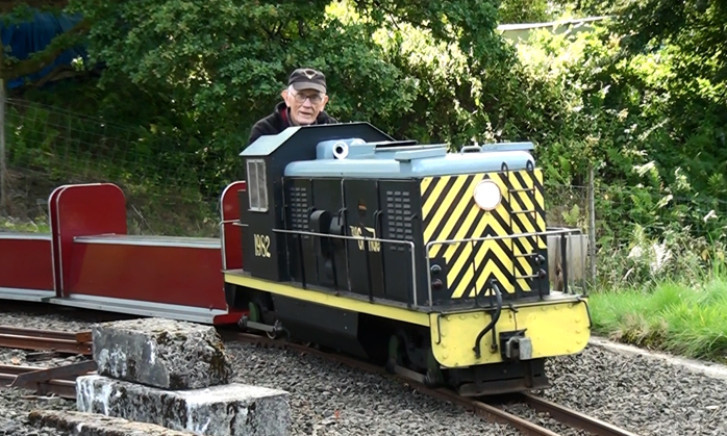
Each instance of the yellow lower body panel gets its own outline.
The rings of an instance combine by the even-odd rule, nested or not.
[[[515,306],[516,311],[504,306],[495,328],[497,338],[500,332],[525,330],[525,337],[530,339],[532,346],[532,359],[577,353],[584,349],[590,336],[590,324],[587,304],[585,300],[573,300],[566,302],[547,302],[525,306]],[[443,367],[454,368],[502,362],[501,347],[506,344],[497,344],[497,348],[493,349],[492,344],[493,337],[491,330],[480,339],[480,357],[476,356],[474,349],[478,335],[491,322],[491,315],[487,312],[478,310],[474,311],[453,313],[430,313],[431,346],[435,358]]]
[[[242,275],[234,272],[226,271],[224,276],[225,282],[287,297],[331,307],[335,307],[360,313],[364,313],[390,319],[425,326],[429,325],[427,313],[415,311],[402,307],[393,306],[377,303],[372,303],[364,299],[341,295],[328,292],[305,289],[290,285]]]

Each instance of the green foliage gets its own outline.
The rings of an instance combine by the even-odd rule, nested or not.
[[[246,142],[250,126],[258,119],[271,111],[290,71],[302,65],[318,67],[327,73],[331,98],[330,113],[343,120],[371,120],[389,127],[398,113],[414,112],[412,105],[415,98],[414,82],[387,60],[380,47],[370,40],[371,23],[344,23],[326,13],[327,1],[308,2],[304,8],[295,3],[219,0],[205,2],[147,1],[99,4],[88,0],[71,1],[74,11],[81,12],[93,25],[87,40],[92,62],[102,62],[105,67],[100,85],[106,92],[103,108],[108,117],[132,119],[146,127],[150,135],[165,136],[174,142],[173,150],[198,154],[205,192],[217,192],[225,182],[236,177],[236,155]]]
[[[499,21],[502,23],[534,23],[550,21],[551,17],[548,11],[548,1],[544,0],[504,0],[499,7]]]
[[[596,332],[621,341],[668,351],[691,357],[702,358],[724,362],[727,358],[727,319],[723,316],[727,306],[727,281],[723,273],[717,272],[713,275],[703,277],[704,285],[698,286],[682,282],[666,282],[652,288],[634,289],[628,291],[593,294],[590,299],[592,318]]]
[[[713,241],[725,241],[726,203],[710,199],[725,198],[724,176],[727,172],[727,153],[725,149],[725,123],[727,119],[727,102],[725,95],[726,62],[720,51],[727,38],[720,27],[727,17],[727,10],[722,2],[687,1],[675,6],[671,1],[653,0],[644,2],[628,0],[616,5],[612,12],[616,18],[609,29],[611,35],[617,35],[618,51],[609,54],[610,66],[594,77],[610,85],[610,96],[605,102],[611,109],[623,111],[622,136],[615,136],[614,150],[629,151],[628,156],[642,156],[629,162],[629,166],[637,170],[648,164],[651,170],[647,173],[632,170],[622,182],[616,173],[605,181],[619,189],[636,186],[644,189],[639,195],[632,195],[631,218],[641,225],[649,225],[655,229],[684,229]],[[642,201],[649,196],[658,200],[650,203]],[[710,210],[715,212],[706,220]]]
[[[659,232],[660,239],[650,238],[646,228],[636,225],[628,246],[605,243],[601,251],[609,254],[602,256],[599,266],[599,278],[604,285],[616,286],[621,285],[630,286],[659,283],[665,280],[673,280],[696,285],[703,280],[705,270],[704,265],[711,264],[712,259],[723,257],[724,248],[713,244],[702,238],[695,238],[688,233],[673,229],[667,229]]]
[[[563,219],[566,224],[571,227],[583,227],[582,219],[584,218],[581,212],[580,207],[575,203],[568,211],[564,211],[562,214]]]
[[[466,143],[526,137],[516,120],[527,105],[519,76],[511,74],[517,63],[512,51],[495,32],[497,13],[495,2],[431,2],[426,7],[401,1],[307,2],[305,9],[294,3],[229,0],[215,0],[202,3],[185,1],[145,1],[101,4],[88,0],[73,0],[70,10],[81,13],[92,25],[87,41],[91,65],[105,65],[99,85],[104,95],[99,105],[101,114],[118,122],[139,124],[145,132],[144,140],[154,155],[167,151],[194,154],[204,194],[218,192],[225,183],[240,176],[236,155],[245,144],[251,124],[272,110],[290,70],[305,64],[322,69],[327,75],[331,99],[327,110],[342,121],[367,120],[398,137],[410,137],[426,142],[450,142],[455,149]]]
[[[9,145],[7,158],[8,166],[27,179],[26,184],[37,186],[29,199],[47,198],[53,187],[63,184],[113,181],[121,186],[128,198],[130,227],[142,233],[212,235],[217,233],[215,202],[202,194],[197,181],[203,179],[197,168],[198,154],[171,152],[171,148],[153,151],[149,145],[151,133],[136,128],[107,123],[96,118],[90,118],[48,106],[9,99],[6,114],[6,138]],[[20,211],[19,215],[29,215],[32,219],[34,213]],[[158,147],[159,137],[152,137]],[[215,193],[211,198],[215,200],[219,193]],[[25,209],[34,209],[31,204]],[[179,214],[180,208],[185,214]]]
[[[602,276],[617,283],[625,280],[635,283],[678,275],[678,269],[668,268],[652,272],[648,258],[633,259],[626,256],[637,245],[646,253],[666,244],[674,256],[670,265],[685,269],[685,277],[719,257],[727,241],[727,205],[724,201],[727,169],[727,150],[724,146],[724,130],[727,102],[724,98],[724,80],[718,83],[712,79],[717,76],[701,68],[684,69],[694,62],[718,65],[703,55],[711,55],[682,42],[686,35],[679,27],[657,34],[645,26],[644,33],[618,8],[615,20],[595,25],[595,32],[571,34],[535,33],[527,44],[521,44],[518,49],[528,79],[531,114],[523,117],[535,126],[533,138],[540,144],[539,157],[546,170],[545,179],[551,183],[582,184],[589,166],[595,166],[597,182],[596,208]],[[716,23],[710,23],[710,31],[690,26],[690,32],[705,32],[711,43]],[[634,44],[632,38],[647,35],[652,45]],[[637,8],[628,13],[660,13]],[[548,101],[547,113],[536,105]]]

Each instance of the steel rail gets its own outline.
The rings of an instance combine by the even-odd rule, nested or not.
[[[637,434],[617,427],[613,425],[582,413],[565,407],[547,400],[528,393],[522,393],[523,401],[527,403],[532,408],[541,412],[545,412],[558,421],[565,423],[573,427],[577,427],[598,436],[637,436]]]
[[[31,386],[36,383],[43,382],[55,379],[68,380],[74,380],[77,376],[88,373],[97,369],[96,361],[90,360],[80,362],[56,367],[43,368],[39,368],[35,370],[22,373],[17,375],[10,387],[24,387]]]
[[[96,362],[90,360],[81,362],[57,367],[39,367],[12,365],[0,365],[0,383],[6,387],[26,389],[35,391],[39,395],[53,394],[68,399],[76,399],[75,377],[97,370]]]
[[[17,348],[35,350],[51,350],[64,353],[89,355],[92,353],[91,332],[89,331],[75,333],[23,328],[17,328],[9,326],[0,326],[0,347]]]
[[[408,374],[414,372],[403,368],[395,368],[396,374],[391,374],[382,367],[353,358],[326,352],[297,343],[275,340],[255,334],[236,332],[221,332],[225,339],[284,349],[294,350],[302,353],[315,355],[327,359],[370,373],[381,375],[399,382],[404,382],[408,386],[428,396],[450,402],[482,416],[488,421],[512,426],[527,436],[558,436],[559,434],[549,429],[506,411],[499,407],[470,397],[464,397],[451,390],[444,388],[433,388],[425,385],[420,374],[414,376]],[[537,410],[548,412],[553,419],[567,426],[584,429],[597,436],[636,436],[636,434],[578,412],[528,394],[524,394],[522,401]],[[546,405],[551,408],[545,409]]]
[[[76,391],[76,384],[74,380],[58,380],[54,379],[44,382],[38,382],[35,386],[35,394],[41,396],[53,395],[70,400],[74,400],[77,398]]]
[[[84,331],[75,333],[71,332],[25,328],[20,328],[0,325],[0,334],[10,334],[25,335],[59,339],[74,340],[81,342],[91,342],[91,331]]]

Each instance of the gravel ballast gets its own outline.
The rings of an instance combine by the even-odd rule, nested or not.
[[[235,367],[233,381],[285,390],[291,393],[292,435],[299,435],[518,435],[513,428],[491,423],[457,406],[425,396],[406,385],[378,375],[366,374],[312,355],[252,345],[228,342],[227,349]],[[543,397],[642,435],[727,435],[727,380],[700,372],[663,358],[612,350],[601,345],[590,345],[581,355],[553,359],[546,364],[552,387],[542,392]],[[35,436],[60,435],[57,429],[31,427],[26,417],[33,409],[75,410],[75,402],[51,397],[39,397],[26,390],[0,389],[0,435]],[[85,320],[79,321],[74,310],[49,310],[45,309],[23,313],[16,310],[0,312],[0,325],[75,331],[88,330],[96,320],[86,312]],[[0,348],[0,363],[45,366],[73,363],[76,357],[29,363],[23,351]],[[553,431],[567,435],[585,434],[556,425],[549,418],[513,405],[510,410],[528,415],[532,420],[545,424]]]

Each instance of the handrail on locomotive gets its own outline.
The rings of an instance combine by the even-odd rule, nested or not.
[[[367,247],[370,242],[395,244],[407,246],[410,254],[410,265],[411,287],[410,291],[411,303],[409,307],[434,309],[434,304],[432,289],[432,276],[427,273],[427,280],[428,298],[425,305],[420,306],[417,298],[416,257],[415,245],[413,241],[352,235],[353,236],[295,230],[271,229],[276,233],[323,238],[329,238],[347,240],[362,241]],[[472,244],[490,241],[539,236],[561,236],[559,244],[563,261],[562,266],[565,277],[568,270],[567,263],[567,251],[566,236],[582,234],[581,230],[576,228],[563,228],[559,229],[549,229],[543,232],[524,233],[496,236],[490,236],[475,238],[430,241],[425,245],[424,255],[426,262],[426,270],[428,271],[432,268],[430,253],[432,247],[440,245],[450,245],[467,243]],[[568,284],[566,276],[564,283],[563,293],[568,293]],[[347,267],[347,278],[350,283],[350,273]],[[475,259],[468,261],[474,265]],[[371,296],[371,302],[375,303],[375,299]],[[478,307],[476,298],[474,307]],[[543,298],[542,292],[539,298]],[[474,294],[479,295],[480,291]],[[585,288],[583,294],[585,295]]]
[[[565,238],[568,235],[581,234],[581,230],[576,228],[564,228],[562,229],[551,229],[543,232],[523,233],[495,236],[489,236],[474,238],[429,241],[426,245],[425,252],[427,270],[431,269],[431,258],[429,255],[432,247],[440,245],[450,245],[466,243],[474,244],[478,242],[482,242],[500,240],[539,236],[557,235],[561,235],[560,247],[563,261],[563,271],[567,271],[567,246]],[[428,279],[428,292],[430,307],[433,300],[431,275],[427,275]],[[568,282],[564,281],[563,293],[567,293],[568,286]],[[470,263],[474,264],[475,260],[471,258]],[[533,253],[526,256],[533,256],[536,254]],[[476,295],[479,295],[476,289]]]

